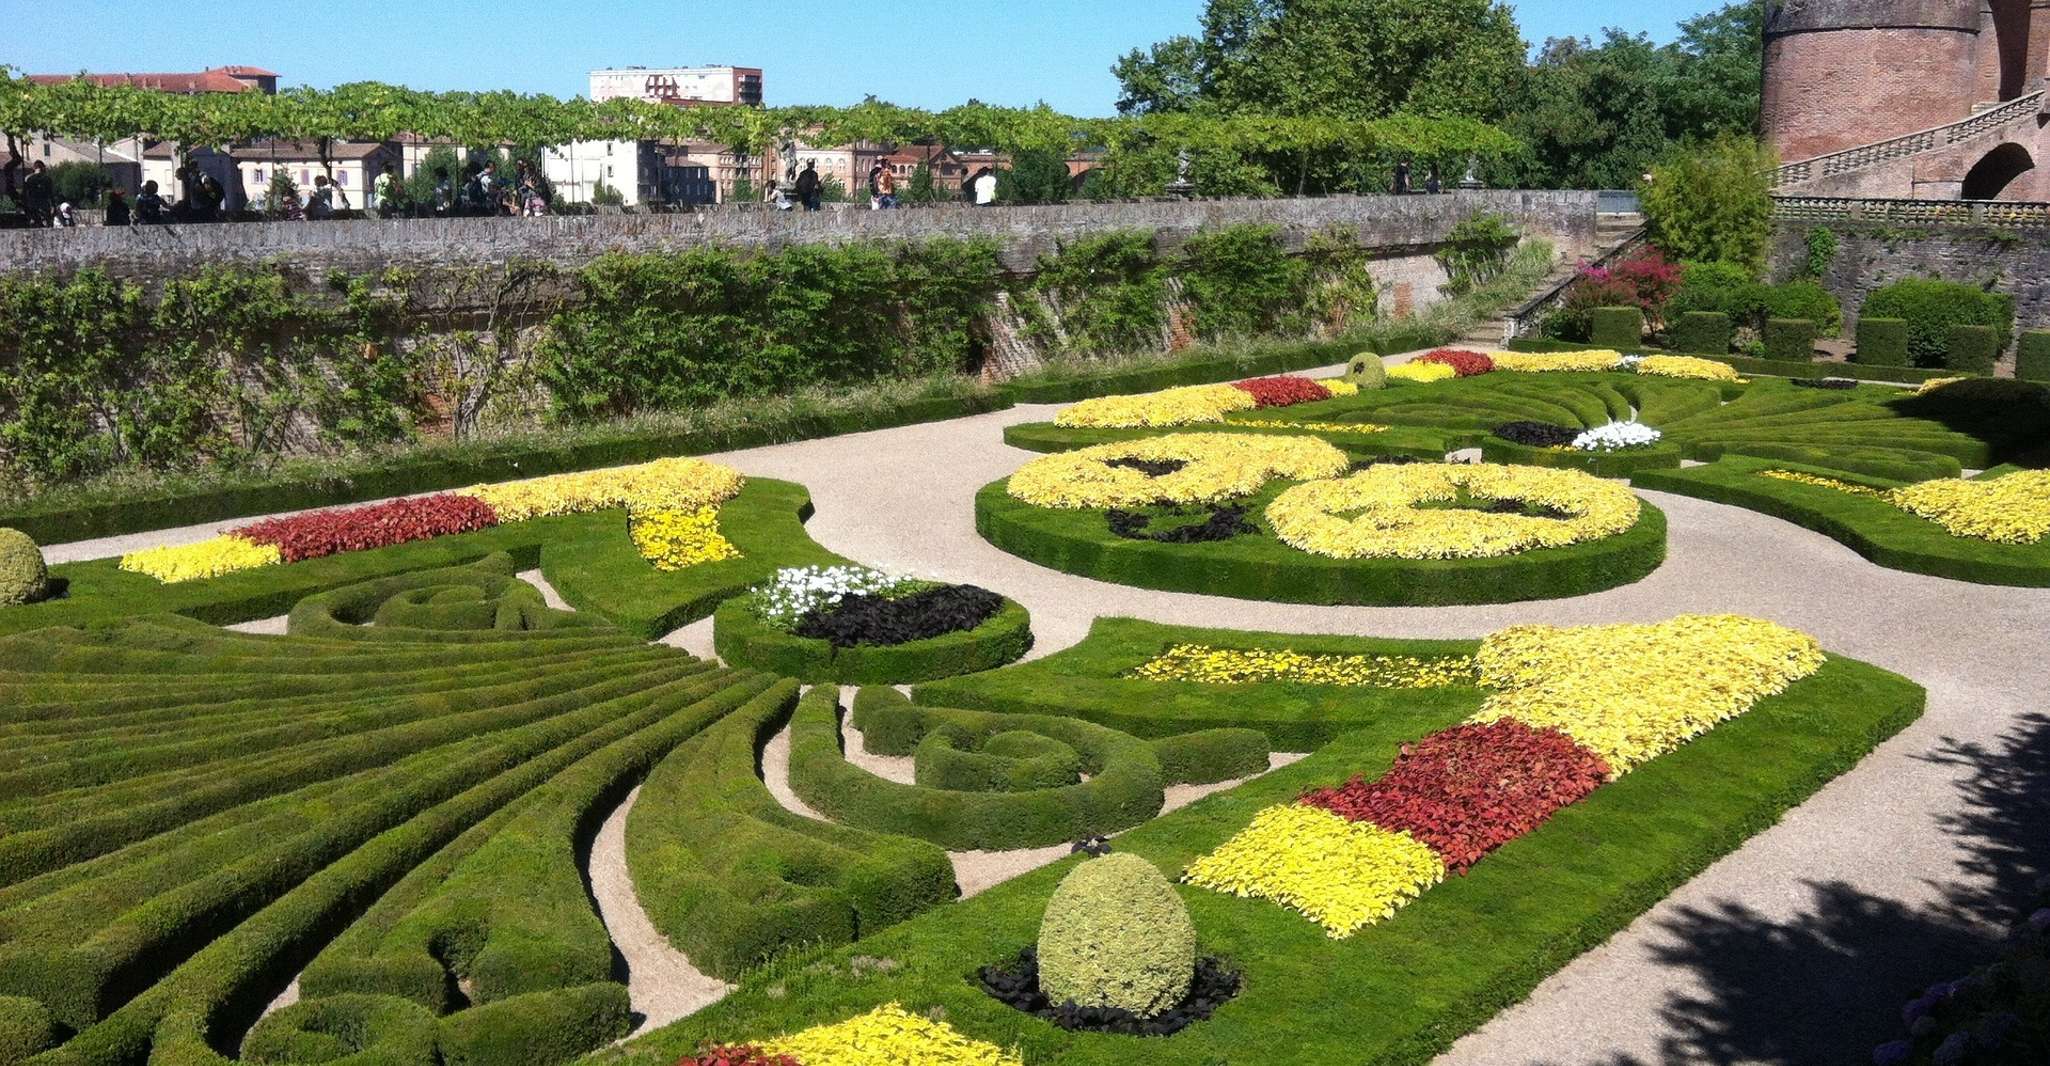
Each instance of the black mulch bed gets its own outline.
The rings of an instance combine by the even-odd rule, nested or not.
[[[1159,514],[1115,509],[1106,512],[1107,525],[1112,533],[1120,538],[1182,544],[1228,540],[1239,535],[1260,533],[1260,528],[1247,519],[1245,507],[1237,505],[1216,505],[1205,508],[1163,507]],[[1150,527],[1160,517],[1192,517],[1202,515],[1202,521],[1168,526],[1159,530]]]
[[[1497,426],[1493,431],[1494,435],[1511,442],[1529,446],[1548,447],[1569,444],[1580,435],[1581,430],[1535,421],[1513,421]]]
[[[1404,465],[1438,461],[1409,455],[1390,455],[1355,461],[1350,465],[1350,471],[1355,472],[1363,471],[1376,466],[1393,465]]]
[[[1842,390],[1855,389],[1858,384],[1857,380],[1840,378],[1828,378],[1812,379],[1795,378],[1789,379],[1794,386],[1821,389]]]
[[[972,585],[954,585],[924,590],[896,598],[862,594],[850,594],[830,608],[808,611],[792,630],[800,637],[824,639],[836,647],[863,645],[896,645],[976,628],[994,616],[1003,607],[1003,598],[994,592]]]
[[[1210,1017],[1217,1008],[1241,991],[1241,974],[1228,969],[1214,956],[1198,959],[1190,991],[1180,1004],[1151,1018],[1141,1018],[1121,1008],[1082,1008],[1072,1003],[1052,1004],[1040,990],[1036,947],[1027,946],[1010,965],[990,965],[979,969],[975,980],[985,993],[1016,1009],[1048,1021],[1066,1030],[1142,1036],[1168,1036]]]
[[[1105,465],[1115,468],[1124,468],[1136,470],[1150,477],[1156,478],[1177,472],[1187,465],[1186,460],[1170,459],[1154,459],[1120,458],[1107,461]]]

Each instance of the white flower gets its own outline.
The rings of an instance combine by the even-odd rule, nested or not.
[[[846,596],[855,594],[894,595],[917,580],[859,566],[844,566],[787,568],[778,571],[771,580],[754,591],[752,601],[755,610],[765,621],[784,627],[792,625],[813,609],[835,606]]]
[[[1571,448],[1587,451],[1610,451],[1651,445],[1661,439],[1661,431],[1635,421],[1624,421],[1610,423],[1582,432],[1570,444]]]
[[[1619,359],[1619,369],[1633,372],[1646,356],[1639,354],[1624,354]]]

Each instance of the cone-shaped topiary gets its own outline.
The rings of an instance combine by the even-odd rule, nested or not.
[[[47,587],[47,570],[40,550],[30,537],[12,528],[0,528],[0,606],[14,605],[33,602],[43,597]]]
[[[1150,1017],[1177,1005],[1188,993],[1195,966],[1195,932],[1185,906],[1167,879],[1148,861],[1130,853],[1116,853],[1085,862],[1064,878],[1048,903],[1038,937],[1040,988],[1050,1002],[1125,1009],[1140,1017]]]
[[[1380,357],[1372,352],[1362,352],[1353,356],[1349,363],[1343,378],[1362,389],[1377,389],[1385,387],[1387,379],[1385,367]]]

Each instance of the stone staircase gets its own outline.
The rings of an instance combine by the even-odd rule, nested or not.
[[[1511,338],[1525,332],[1542,312],[1557,303],[1584,263],[1599,265],[1614,261],[1641,243],[1644,227],[1643,216],[1637,213],[1603,213],[1598,216],[1594,256],[1588,260],[1564,259],[1534,288],[1529,298],[1505,309],[1497,317],[1477,324],[1459,337],[1454,344],[1492,348],[1500,348]]]
[[[1944,150],[1970,140],[1998,141],[2013,131],[2033,129],[2047,97],[2042,89],[1983,109],[1959,121],[1809,159],[1788,163],[1773,170],[1770,185],[1776,195],[1786,195],[1809,183],[1891,163],[1928,152]]]

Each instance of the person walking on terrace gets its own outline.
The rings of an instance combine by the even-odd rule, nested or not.
[[[807,161],[803,170],[796,179],[796,192],[803,209],[808,212],[820,211],[821,189],[821,182],[816,170],[816,161]]]

